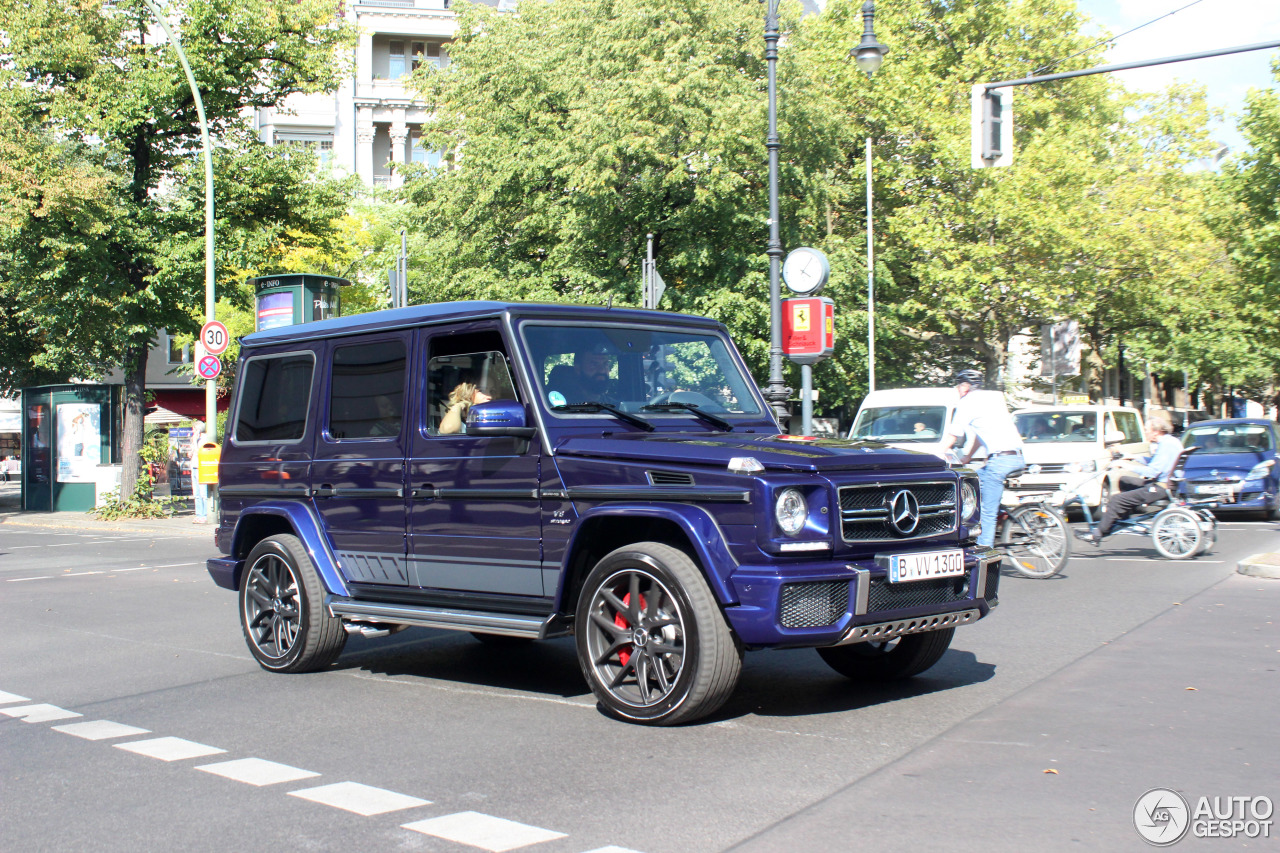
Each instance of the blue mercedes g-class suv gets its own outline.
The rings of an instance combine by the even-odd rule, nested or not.
[[[735,689],[745,649],[812,647],[838,672],[855,679],[899,679],[927,670],[946,652],[956,627],[982,619],[996,603],[1000,556],[977,548],[977,478],[932,456],[868,441],[812,440],[781,434],[723,325],[708,318],[630,309],[489,302],[460,302],[410,307],[263,331],[245,337],[219,470],[221,509],[215,538],[223,555],[207,563],[216,584],[239,593],[241,623],[249,648],[263,667],[276,672],[314,671],[335,662],[349,633],[378,637],[412,625],[466,631],[482,639],[574,637],[583,674],[606,713],[631,722],[668,725],[695,719],[717,710]]]

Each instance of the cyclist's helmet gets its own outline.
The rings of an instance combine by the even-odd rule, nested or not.
[[[972,369],[960,370],[953,376],[952,385],[958,385],[964,383],[968,384],[975,389],[980,389],[983,387],[984,377],[983,373],[977,370]]]

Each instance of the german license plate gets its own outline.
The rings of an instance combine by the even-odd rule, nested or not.
[[[962,576],[965,572],[963,550],[948,550],[897,555],[891,555],[889,563],[889,578],[891,582],[907,582],[942,577]]]
[[[1233,496],[1237,487],[1233,484],[1225,483],[1198,485],[1196,488],[1196,494],[1215,495],[1222,495]]]

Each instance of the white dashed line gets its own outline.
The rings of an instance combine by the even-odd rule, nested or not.
[[[21,578],[7,579],[7,582],[19,582],[37,580],[45,579],[49,579],[53,576],[37,576],[35,577]]]
[[[226,778],[259,787],[319,776],[319,773],[301,769],[257,758],[246,758],[213,764],[196,766],[196,769]]]
[[[11,717],[21,717],[26,723],[36,723],[81,717],[82,715],[53,705],[45,704],[35,704],[31,705],[6,708],[0,708],[0,712]]]
[[[28,702],[32,700],[25,697],[1,691],[0,692],[0,704],[16,702]]]
[[[629,848],[624,848],[614,845],[599,848],[589,851],[585,851],[585,853],[640,853],[640,851],[636,851]]]
[[[104,720],[97,720],[51,727],[56,731],[93,741],[150,733],[150,730]]]
[[[287,792],[291,796],[356,813],[365,816],[369,816],[431,804],[429,801],[354,782],[342,782],[334,784]]]
[[[70,577],[90,575],[94,575],[103,574],[103,571],[86,571],[88,572],[69,573],[65,573],[60,577]]]
[[[468,811],[401,825],[406,829],[448,840],[466,844],[496,853],[501,853],[541,842],[562,838],[565,834],[475,812]]]
[[[226,750],[201,744],[176,737],[162,737],[158,738],[112,745],[116,748],[168,762],[208,756],[227,752]]]

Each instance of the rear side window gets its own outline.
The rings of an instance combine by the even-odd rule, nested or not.
[[[1124,433],[1126,443],[1140,443],[1146,441],[1138,415],[1132,412],[1116,412],[1114,415],[1117,427]]]
[[[332,363],[329,414],[329,433],[333,439],[342,440],[394,437],[399,435],[403,418],[406,363],[406,350],[403,340],[397,338],[335,348]]]
[[[241,394],[234,436],[236,442],[287,441],[300,440],[306,432],[315,359],[308,352],[250,359],[245,365],[240,382]]]

